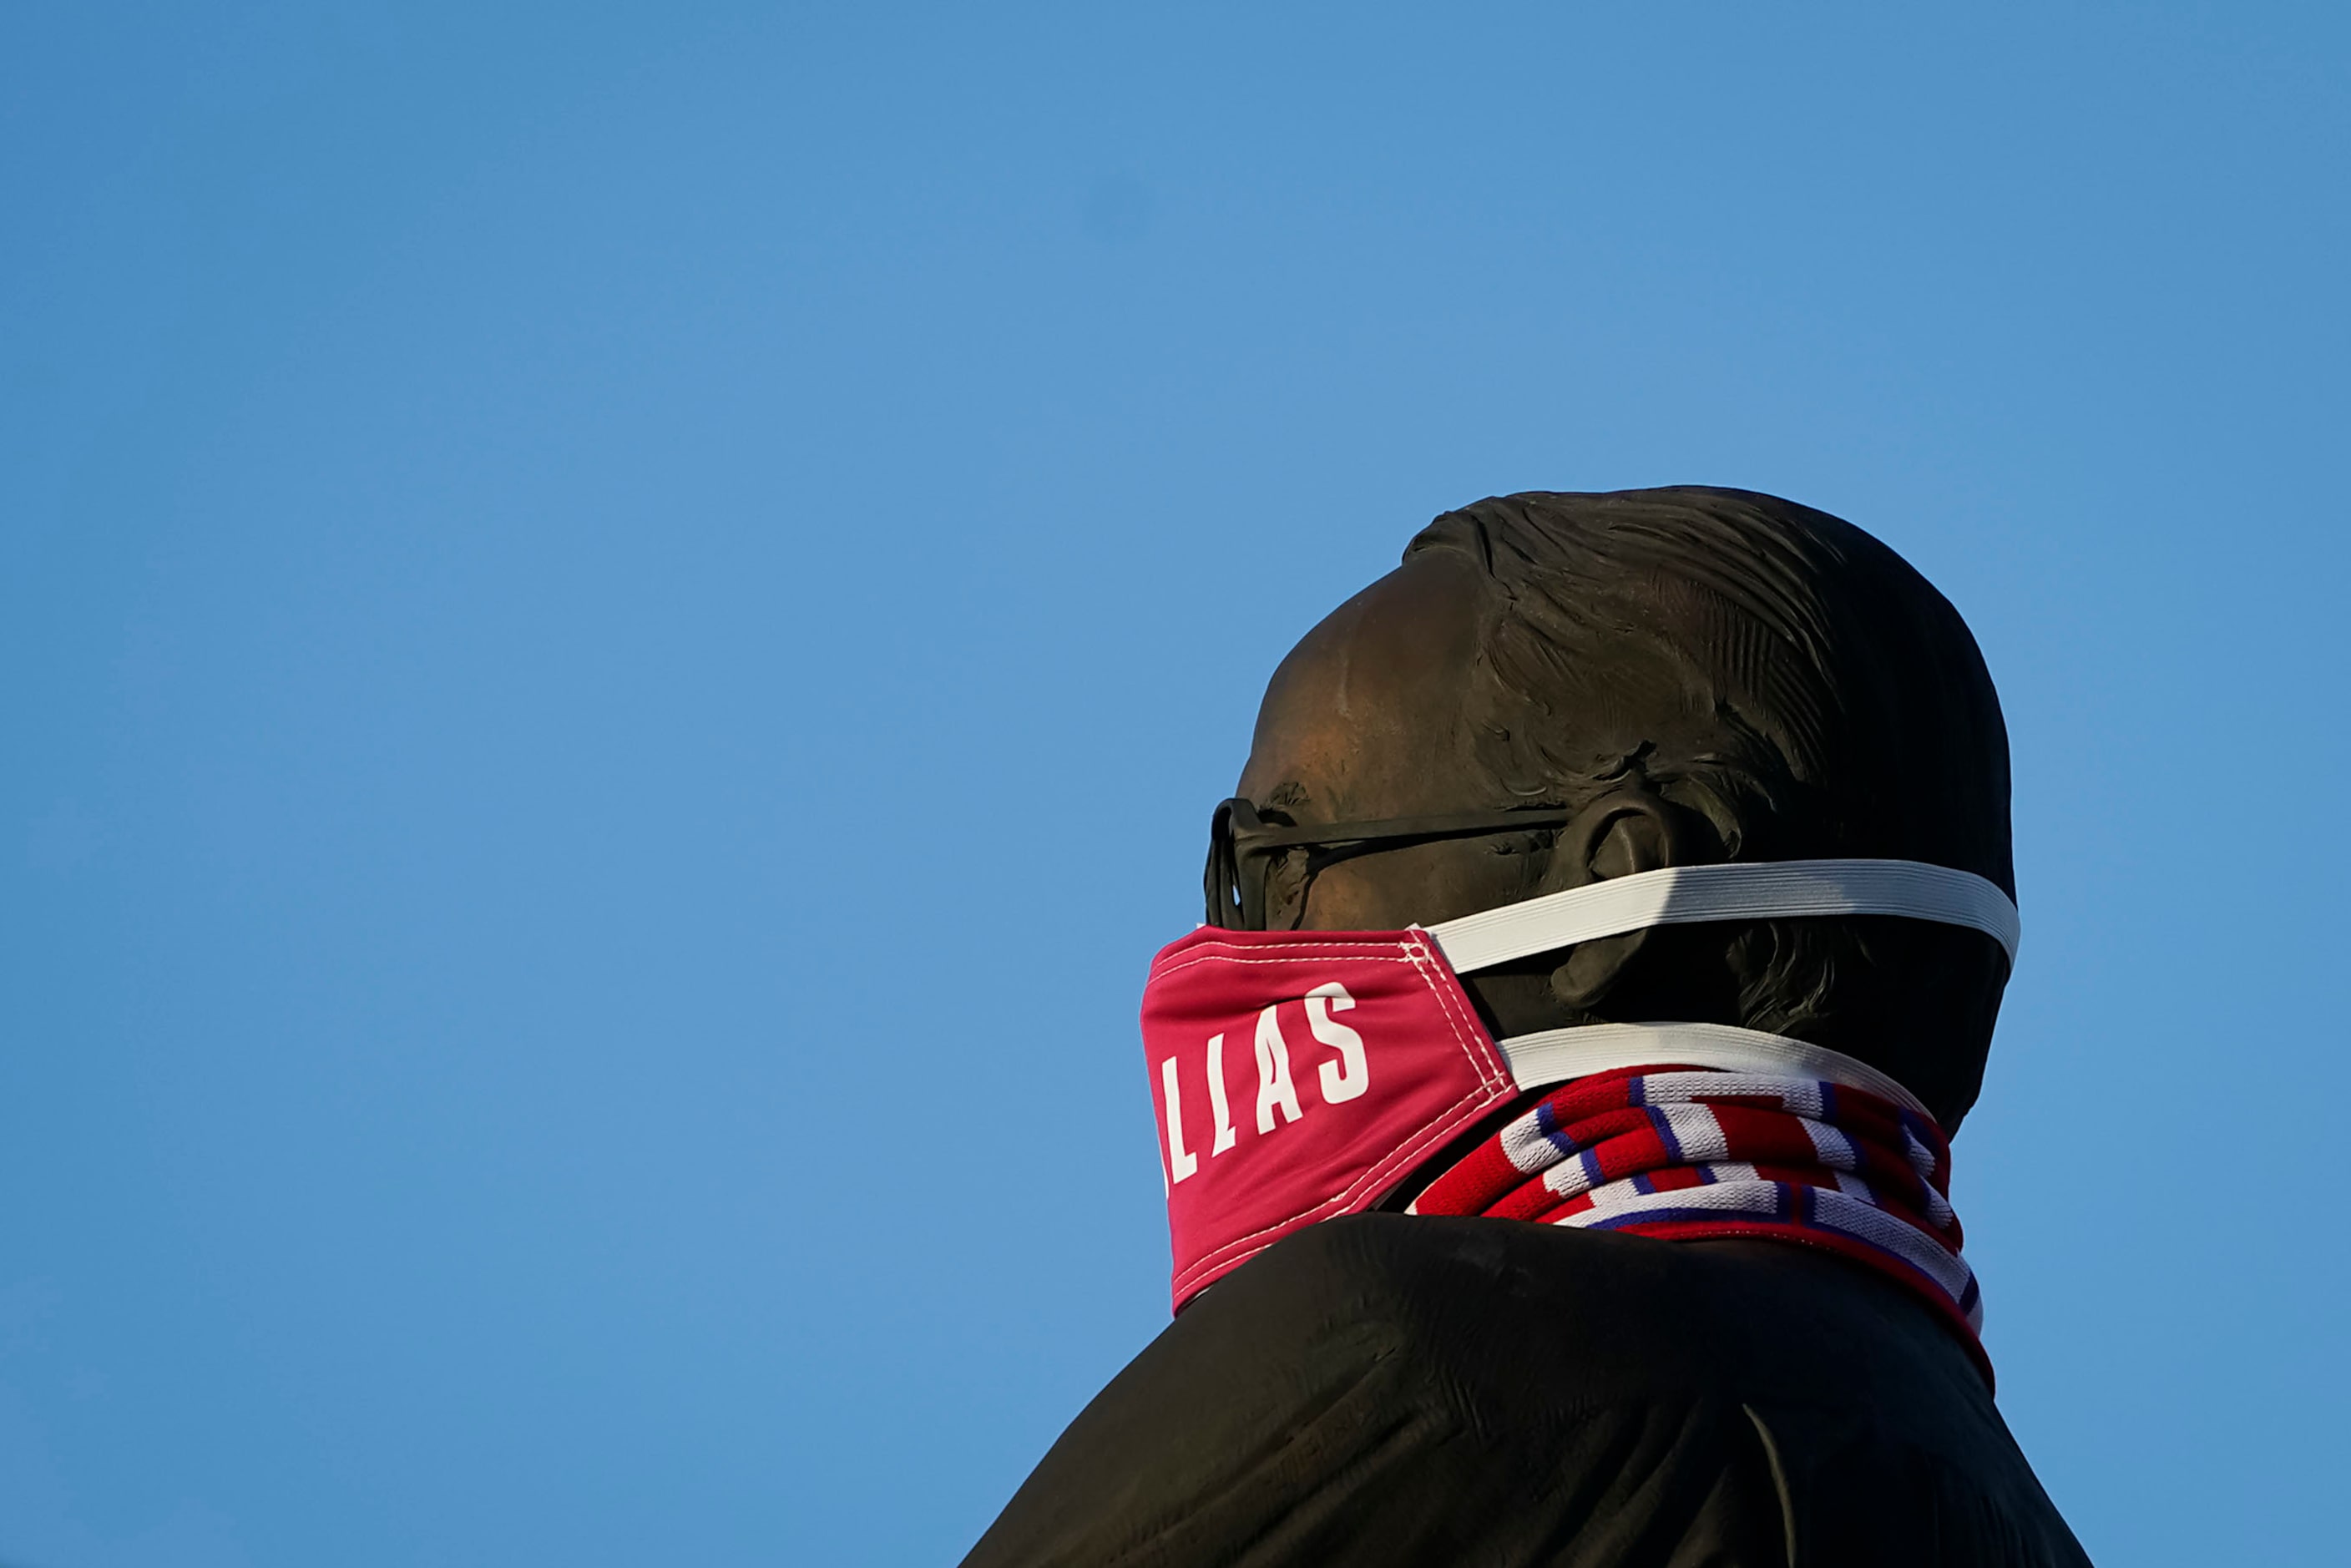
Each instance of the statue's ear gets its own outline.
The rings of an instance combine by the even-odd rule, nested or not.
[[[1593,803],[1561,830],[1543,891],[1553,892],[1687,862],[1688,849],[1677,809],[1640,784],[1614,790]],[[1640,930],[1577,944],[1552,972],[1549,987],[1559,1002],[1579,1011],[1592,1010],[1608,994],[1641,949],[1649,933]]]

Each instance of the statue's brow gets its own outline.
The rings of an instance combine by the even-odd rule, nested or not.
[[[1310,803],[1311,794],[1302,784],[1293,780],[1283,780],[1275,786],[1261,803],[1261,807],[1294,810]]]

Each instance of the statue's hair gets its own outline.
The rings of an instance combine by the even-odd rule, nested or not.
[[[2007,741],[1996,694],[1977,646],[1956,609],[1892,549],[1843,519],[1772,497],[1742,491],[1679,487],[1603,494],[1530,493],[1481,501],[1437,517],[1405,552],[1461,551],[1481,567],[1486,596],[1468,711],[1486,767],[1506,797],[1578,802],[1635,773],[1658,795],[1710,823],[1724,860],[1898,857],[1975,871],[2013,894]],[[1896,1072],[1951,1127],[1974,1100],[2007,967],[1995,945],[1978,934],[1886,917],[1763,922],[1736,931],[1727,945],[1740,1023],[1843,1049]]]

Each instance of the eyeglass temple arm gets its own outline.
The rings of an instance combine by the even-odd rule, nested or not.
[[[1543,806],[1482,813],[1446,814],[1348,823],[1307,824],[1285,827],[1230,828],[1236,847],[1272,849],[1356,843],[1395,838],[1457,836],[1513,829],[1564,824],[1576,814],[1571,808]]]

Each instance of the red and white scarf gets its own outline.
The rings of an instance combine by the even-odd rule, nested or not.
[[[1583,1077],[1548,1094],[1438,1177],[1409,1206],[1412,1213],[1501,1218],[1677,1239],[1752,1236],[1792,1241],[1836,1253],[1890,1277],[1925,1300],[1958,1328],[1988,1378],[1991,1372],[1978,1339],[1982,1316],[1979,1284],[1960,1252],[1962,1229],[1949,1200],[1949,1151],[1933,1119],[1864,1090],[1820,1079],[1671,1066],[1643,1066]]]

